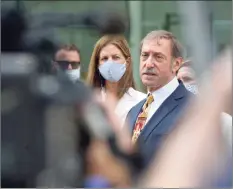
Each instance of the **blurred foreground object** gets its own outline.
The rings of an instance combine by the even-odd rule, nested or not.
[[[190,47],[191,53],[190,55],[195,63],[193,66],[196,76],[198,84],[200,82],[204,72],[210,68],[212,62],[213,56],[211,52],[212,48],[210,47],[212,46],[209,14],[210,16],[210,10],[205,1],[177,1],[178,6],[181,20],[182,37],[187,45]]]
[[[198,95],[198,86],[196,82],[195,73],[192,67],[193,64],[196,64],[190,60],[184,62],[178,71],[177,76],[184,84],[187,89],[191,92]],[[221,115],[221,124],[222,130],[224,137],[226,140],[226,144],[230,147],[229,150],[232,150],[232,116],[224,112],[222,112]],[[225,81],[220,81],[224,84]],[[224,111],[230,111],[226,109],[225,109]]]
[[[86,87],[80,80],[74,85],[62,71],[55,76],[51,74],[51,66],[50,61],[57,47],[56,43],[49,40],[43,31],[46,30],[45,26],[46,21],[50,21],[49,27],[54,27],[58,25],[69,25],[70,20],[62,19],[47,18],[39,23],[37,30],[41,32],[39,36],[31,29],[26,21],[24,13],[13,9],[3,9],[2,20],[2,60],[1,65],[2,93],[2,138],[1,179],[2,187],[83,187],[86,174],[85,155],[90,142],[96,140],[101,141],[109,145],[112,153],[117,157],[121,156],[121,159],[128,165],[134,167],[131,157],[121,151],[116,144],[115,135],[109,122],[108,118],[101,107],[92,98],[92,90]],[[99,17],[88,13],[80,17],[83,24],[97,25],[98,32],[103,33],[120,33],[125,30],[124,21],[120,17],[103,15]]]
[[[81,152],[82,147],[80,145],[79,128],[75,122],[75,113],[74,104],[81,100],[81,103],[84,99],[82,95],[88,96],[83,89],[80,97],[80,88],[74,86],[65,76],[55,77],[51,75],[40,75],[37,71],[37,58],[31,54],[21,53],[16,54],[8,53],[3,53],[1,66],[2,74],[2,103],[2,141],[2,166],[1,179],[3,187],[25,187],[48,186],[82,186],[82,172],[84,168],[82,163],[83,159]],[[71,162],[72,166],[68,166]],[[44,178],[48,179],[45,182]]]
[[[123,135],[119,132],[117,124],[119,124],[118,120],[112,119],[112,116],[99,106],[92,97],[91,89],[87,88],[81,81],[77,81],[74,85],[64,73],[57,76],[42,74],[38,74],[36,68],[36,58],[30,54],[2,54],[2,139],[2,186],[7,187],[62,187],[66,186],[77,187],[83,187],[85,179],[91,168],[91,173],[101,173],[104,169],[98,166],[106,166],[106,161],[115,166],[116,170],[113,175],[105,174],[104,175],[112,187],[115,184],[119,186],[129,186],[131,171],[134,172],[140,162],[137,156],[129,151],[131,148],[126,146],[124,141],[120,140]],[[102,164],[98,164],[98,158],[95,160],[97,151],[104,151],[103,158],[107,160]],[[121,179],[116,179],[120,169],[128,178],[125,181]],[[89,160],[85,157],[95,157],[90,159],[97,164],[88,165]],[[96,145],[100,147],[94,151],[92,147]],[[97,166],[100,172],[92,171]],[[106,170],[109,171],[108,166]]]

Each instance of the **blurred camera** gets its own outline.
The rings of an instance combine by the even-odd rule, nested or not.
[[[2,164],[1,179],[2,187],[65,187],[83,187],[83,182],[85,170],[85,152],[91,139],[95,138],[106,141],[114,138],[112,130],[104,111],[92,98],[92,90],[80,81],[74,84],[62,71],[52,76],[50,61],[56,46],[55,42],[50,41],[44,36],[35,43],[25,43],[27,31],[27,23],[22,12],[17,11],[13,9],[5,10],[2,19],[2,39],[4,39],[2,46],[2,55],[1,70],[2,88],[1,92],[2,98],[2,151],[1,166]],[[80,22],[97,26],[96,28],[102,33],[118,33],[124,31],[124,22],[116,15],[112,15],[109,22],[106,16],[100,15],[97,20],[97,15],[85,14],[82,18]],[[54,20],[55,25],[60,21]],[[103,22],[100,20],[104,18]]]

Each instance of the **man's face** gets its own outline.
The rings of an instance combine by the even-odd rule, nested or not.
[[[185,66],[186,67],[181,67],[178,72],[177,74],[177,78],[181,80],[184,84],[194,84],[196,83],[195,78],[195,74],[192,68]]]
[[[79,69],[80,67],[80,57],[77,51],[71,51],[61,50],[59,51],[58,51],[55,57],[55,61],[57,65],[55,65],[55,67],[58,66],[63,70],[68,70]]]
[[[165,85],[174,78],[175,74],[179,67],[181,61],[172,58],[172,51],[171,44],[170,40],[164,39],[160,39],[159,44],[156,39],[154,40],[145,40],[142,46],[140,58],[140,74],[142,82],[145,86],[147,86],[149,91],[153,91]]]

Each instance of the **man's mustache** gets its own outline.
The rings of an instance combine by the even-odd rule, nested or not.
[[[156,76],[156,72],[155,68],[149,68],[148,70],[148,68],[142,71],[144,72],[141,73],[146,74],[155,74]]]

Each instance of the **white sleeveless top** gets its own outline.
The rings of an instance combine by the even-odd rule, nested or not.
[[[128,113],[131,109],[133,107],[142,100],[146,98],[146,94],[139,91],[137,91],[130,87],[128,90],[121,98],[118,102],[116,107],[114,111],[119,118],[120,120],[120,126],[122,127],[124,124],[126,117]],[[105,99],[105,93],[103,89],[101,92],[104,99]]]

